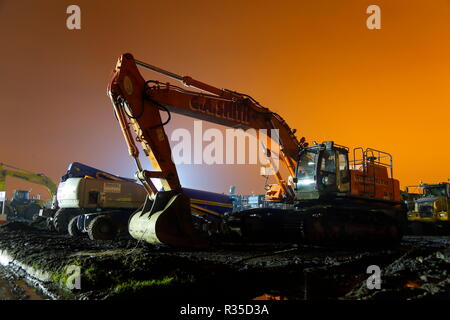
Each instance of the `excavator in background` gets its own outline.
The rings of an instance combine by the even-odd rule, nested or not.
[[[410,201],[411,205],[409,206],[407,215],[408,223],[408,233],[416,235],[432,234],[450,235],[450,221],[449,217],[450,213],[450,182],[442,182],[435,184],[426,184],[422,183],[418,186],[409,186],[405,188],[405,192],[410,195],[413,195],[413,199]],[[410,191],[414,190],[421,190],[420,193]]]
[[[400,199],[399,182],[393,178],[392,157],[387,153],[372,149],[357,148],[353,152],[353,160],[349,160],[349,149],[335,144],[331,141],[309,147],[304,138],[299,139],[281,116],[262,106],[248,95],[225,89],[220,89],[188,77],[184,77],[137,60],[129,52],[119,58],[108,87],[108,93],[131,156],[137,165],[136,177],[143,183],[148,195],[143,207],[131,216],[128,228],[134,238],[152,243],[160,243],[176,246],[204,247],[210,245],[213,240],[238,237],[246,241],[292,241],[304,243],[328,243],[364,241],[382,243],[397,243],[401,239],[405,215]],[[208,213],[200,215],[192,209],[192,200],[182,188],[175,165],[171,158],[171,150],[164,126],[170,119],[171,112],[234,128],[249,129],[264,129],[269,134],[275,133],[276,137],[270,135],[266,148],[268,157],[273,150],[272,143],[279,142],[279,158],[292,178],[284,178],[271,161],[268,168],[274,173],[277,183],[267,186],[266,201],[286,204],[285,208],[270,207],[245,210],[222,214],[216,222],[211,219],[214,215]],[[138,66],[154,71],[181,82],[187,87],[193,87],[196,91],[153,80],[145,80],[138,70]],[[144,170],[139,158],[139,150],[134,140],[140,143],[155,171]],[[158,191],[151,179],[160,179],[163,191]],[[167,114],[167,120],[162,121],[160,110]]]
[[[54,210],[57,206],[56,199],[57,185],[53,180],[41,173],[36,173],[2,163],[0,163],[0,191],[6,191],[6,178],[11,177],[24,180],[35,184],[44,186],[47,190],[50,197],[49,201],[42,201],[39,196],[35,199],[28,190],[14,190],[11,201],[5,201],[4,207],[8,220],[24,220],[31,221],[43,210]],[[3,202],[0,206],[0,210],[3,208]]]

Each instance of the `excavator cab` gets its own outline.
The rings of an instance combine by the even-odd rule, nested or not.
[[[17,219],[18,218],[22,218],[28,220],[32,220],[35,215],[38,215],[41,208],[38,201],[35,200],[34,197],[30,197],[30,191],[26,190],[14,190],[10,204],[11,208],[10,211],[13,211]]]
[[[22,205],[29,204],[30,202],[30,192],[26,190],[14,190],[12,198],[12,203],[18,205]]]
[[[350,190],[350,179],[348,153],[348,148],[336,145],[331,141],[322,144],[318,144],[305,148],[300,152],[297,164],[295,183],[295,196],[296,200],[318,199],[327,196],[335,195],[339,193],[348,193]]]
[[[415,208],[418,213],[420,217],[424,218],[431,217],[437,212],[448,212],[448,203],[450,184],[448,183],[440,183],[438,184],[423,185],[423,197],[415,201],[416,203]],[[439,216],[444,216],[443,214]]]
[[[327,243],[363,241],[369,244],[387,244],[398,243],[402,236],[405,223],[406,211],[402,206],[400,195],[399,182],[392,177],[392,157],[388,153],[369,148],[354,148],[352,156],[349,160],[349,149],[329,141],[304,148],[300,151],[297,164],[294,190],[298,213],[303,215],[304,223],[303,229],[306,241],[314,243]]]
[[[439,183],[441,184],[428,185],[424,185],[423,190],[424,188],[424,195],[430,197],[449,197],[450,195],[450,184],[448,183]]]

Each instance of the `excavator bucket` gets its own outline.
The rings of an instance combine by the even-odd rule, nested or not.
[[[175,190],[158,192],[152,201],[148,196],[142,210],[138,211],[131,216],[128,227],[130,235],[137,240],[143,240],[152,244],[164,244],[179,247],[190,247],[199,248],[206,247],[208,243],[206,236],[198,231],[194,229],[191,214],[190,199],[183,193]]]

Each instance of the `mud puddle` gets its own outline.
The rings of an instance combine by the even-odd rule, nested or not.
[[[1,266],[0,267],[0,300],[44,300],[47,298],[45,296],[37,292],[35,288],[29,285],[22,279],[21,279],[15,274],[6,268]]]

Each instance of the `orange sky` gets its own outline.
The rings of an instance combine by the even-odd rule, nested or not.
[[[224,1],[80,1],[0,0],[1,71],[0,76],[1,100],[0,161],[19,167],[45,173],[57,181],[71,161],[80,161],[120,175],[132,176],[135,170],[114,117],[111,104],[106,95],[106,87],[117,58],[122,52],[132,52],[136,58],[180,74],[188,75],[208,83],[250,94],[264,105],[279,113],[309,141],[333,140],[348,147],[363,146],[389,151],[394,157],[394,174],[403,186],[423,182],[437,182],[450,178],[450,151],[448,147],[450,110],[450,0],[394,0]],[[236,185],[238,193],[261,192],[264,180],[258,176],[258,169],[234,166],[183,166],[179,168],[182,184],[189,187],[225,192],[231,184]],[[66,27],[66,7],[77,3],[82,9],[82,30],[69,32]],[[372,4],[380,5],[382,12],[382,30],[366,29],[366,7]],[[192,127],[192,120],[176,116],[167,128],[168,132],[178,127]],[[7,188],[29,188],[43,192],[41,188],[10,179]],[[146,78],[151,79],[152,73],[144,73]]]

